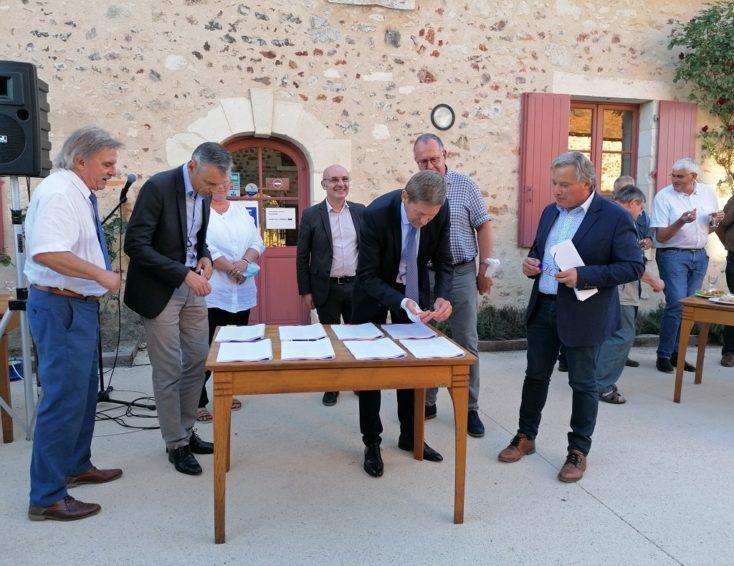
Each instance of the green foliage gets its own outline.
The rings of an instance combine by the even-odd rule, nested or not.
[[[114,267],[115,261],[119,254],[119,246],[114,245],[118,242],[118,237],[126,231],[127,223],[118,216],[108,221],[103,225],[103,229],[108,249],[110,260]]]
[[[700,105],[718,121],[718,125],[704,125],[699,133],[699,138],[705,152],[724,169],[726,177],[718,182],[720,188],[726,187],[734,195],[734,0],[719,0],[703,10],[687,23],[677,22],[671,31],[668,49],[678,51],[674,80],[678,82],[689,82],[693,88],[693,94]]]

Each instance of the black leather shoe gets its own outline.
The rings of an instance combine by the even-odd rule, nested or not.
[[[203,470],[193,455],[189,446],[183,446],[178,448],[168,450],[168,456],[169,462],[173,463],[176,470],[182,473],[190,475],[200,475]]]
[[[366,446],[364,453],[365,454],[363,468],[370,476],[377,477],[381,477],[383,474],[383,463],[380,451],[380,445],[375,443]]]
[[[696,369],[694,365],[691,364],[686,361],[684,361],[684,371],[691,372],[695,372]],[[672,367],[677,367],[677,353],[671,357],[671,363]]]
[[[189,446],[192,453],[197,454],[212,454],[214,450],[214,446],[213,443],[204,441],[194,432],[192,432],[189,443]]]
[[[656,366],[657,370],[662,372],[669,373],[674,373],[674,367],[672,364],[670,359],[662,357],[658,357],[656,361]]]
[[[564,359],[558,359],[558,363],[557,368],[559,372],[568,372],[568,368],[567,361]]]
[[[434,403],[434,405],[426,405],[424,411],[424,418],[425,420],[429,420],[435,418],[437,415],[437,407]]]
[[[468,414],[468,418],[467,431],[469,435],[476,438],[480,438],[484,436],[485,432],[485,428],[478,414],[478,410],[469,410]]]
[[[428,461],[435,462],[439,462],[443,461],[442,455],[433,449],[424,442],[423,459]],[[398,447],[403,450],[413,452],[413,442],[412,438],[406,439],[401,435],[399,438]]]
[[[322,401],[323,405],[328,406],[333,406],[337,403],[337,399],[340,392],[325,392],[323,396]]]
[[[627,358],[625,362],[625,366],[635,368],[640,366],[640,364],[638,361]]]

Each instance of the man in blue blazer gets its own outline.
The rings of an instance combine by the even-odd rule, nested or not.
[[[326,324],[351,323],[353,290],[356,271],[361,217],[366,206],[346,200],[351,186],[347,168],[336,164],[325,168],[321,184],[326,193],[325,200],[304,210],[298,233],[296,268],[299,293],[305,306],[310,310],[316,308],[320,323]],[[322,401],[325,406],[332,406],[336,404],[339,392],[332,391],[324,393]]]
[[[453,265],[450,249],[450,224],[445,179],[434,171],[423,171],[414,175],[407,184],[405,189],[393,191],[379,197],[366,208],[363,216],[352,322],[357,324],[368,322],[385,324],[389,310],[392,323],[406,323],[413,319],[423,322],[447,320],[453,310],[448,298],[451,292]],[[359,392],[360,428],[365,446],[364,470],[371,476],[379,477],[384,473],[380,450],[382,426],[380,416],[381,392],[377,390]],[[414,394],[412,390],[397,390],[398,414],[400,425],[399,449],[413,451]],[[417,297],[409,297],[406,248],[413,227],[418,232],[413,241],[417,246]],[[424,460],[440,462],[443,456],[424,443]],[[429,259],[435,272],[434,303],[430,303],[429,275],[427,266]]]
[[[497,457],[502,462],[514,462],[535,451],[535,441],[547,395],[550,379],[560,346],[564,346],[568,362],[568,377],[573,396],[567,459],[558,476],[562,482],[575,482],[583,477],[598,409],[598,393],[595,378],[595,366],[598,347],[619,327],[620,315],[617,285],[640,279],[644,269],[644,262],[633,220],[624,209],[595,192],[595,172],[593,164],[580,152],[567,152],[553,160],[551,171],[552,193],[556,202],[545,208],[540,219],[535,241],[522,265],[523,274],[535,279],[526,315],[528,345],[526,374],[523,386],[518,432],[507,447]],[[570,239],[578,252],[584,265],[561,271],[555,263],[553,246]],[[584,300],[578,298],[574,291],[596,289],[596,293]]]
[[[192,429],[204,379],[205,364],[208,351],[208,314],[204,297],[211,292],[212,261],[206,242],[212,188],[229,183],[232,160],[226,149],[218,144],[207,141],[196,148],[190,161],[174,169],[153,175],[141,188],[126,231],[124,249],[130,260],[124,299],[126,305],[142,316],[152,368],[152,380],[161,432],[170,461],[180,473],[198,475],[203,472],[193,454],[212,454],[214,445],[201,439]]]

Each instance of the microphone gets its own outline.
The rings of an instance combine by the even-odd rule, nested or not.
[[[132,173],[127,175],[126,183],[121,191],[119,202],[124,204],[127,200],[127,193],[132,184],[137,180],[137,176]]]

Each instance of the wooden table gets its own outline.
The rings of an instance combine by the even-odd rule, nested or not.
[[[466,351],[463,358],[418,360],[408,353],[407,358],[396,360],[357,361],[335,336],[330,327],[325,326],[336,355],[334,360],[298,361],[280,361],[280,343],[277,326],[266,326],[266,337],[273,341],[273,360],[258,362],[216,363],[219,345],[213,342],[206,367],[214,372],[214,526],[216,543],[225,543],[225,479],[230,467],[231,404],[233,395],[247,395],[280,393],[394,389],[415,389],[414,459],[423,460],[425,388],[448,387],[451,394],[455,418],[455,468],[454,523],[463,523],[468,402],[469,366],[476,362],[476,357]],[[355,443],[359,436],[355,425]]]
[[[9,376],[8,341],[7,332],[19,326],[17,313],[14,313],[5,333],[0,338],[0,396],[10,407],[12,405]],[[13,424],[11,415],[0,407],[0,417],[3,441],[5,443],[9,443],[13,441]],[[10,298],[10,293],[0,293],[0,318],[7,311]]]
[[[699,332],[695,376],[694,384],[702,383],[702,376],[705,352],[710,324],[717,324],[734,326],[734,304],[716,303],[704,298],[693,295],[680,300],[683,307],[674,390],[674,402],[680,403],[684,370],[686,350],[688,346],[690,334],[694,323],[699,323]]]

